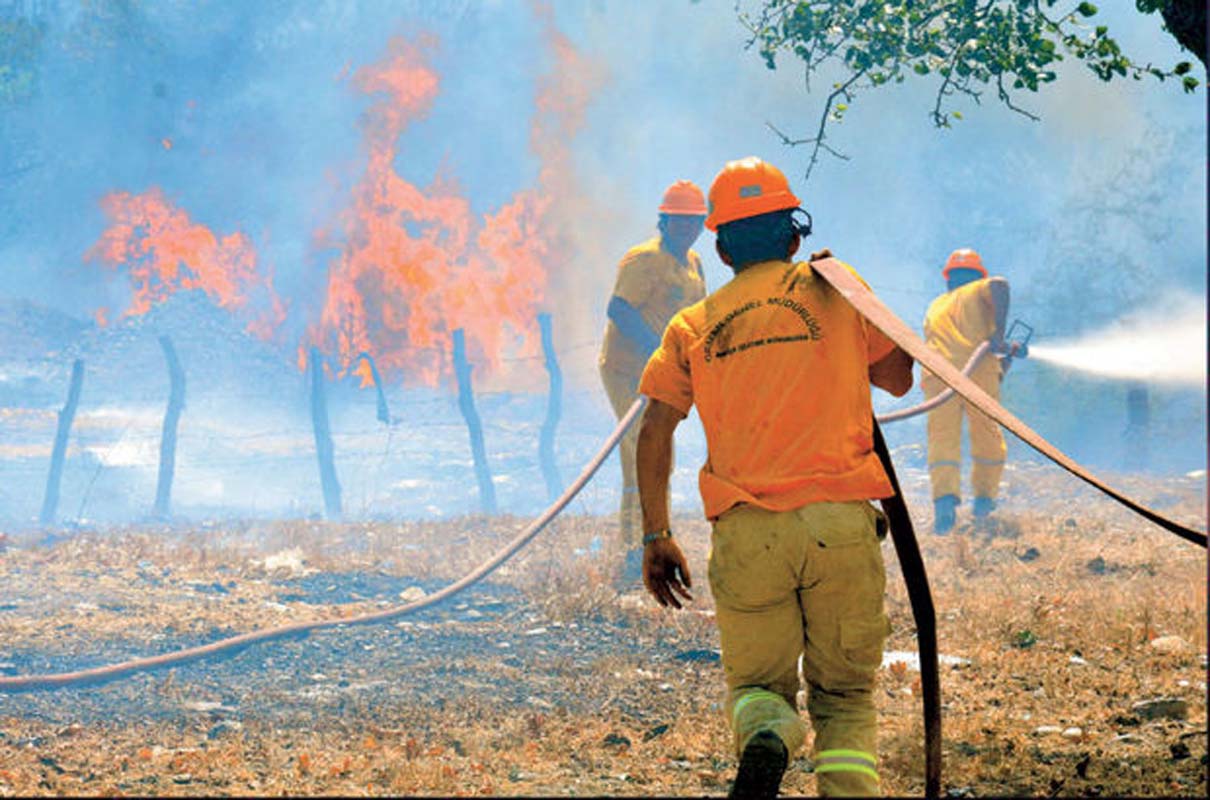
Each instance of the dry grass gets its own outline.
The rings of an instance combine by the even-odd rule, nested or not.
[[[482,585],[436,609],[379,629],[353,629],[248,650],[232,658],[82,690],[0,697],[0,794],[143,794],[723,795],[735,770],[724,722],[711,599],[704,584],[708,526],[694,518],[675,522],[698,581],[697,600],[690,612],[663,612],[638,592],[617,592],[611,582],[616,553],[590,554],[593,537],[613,538],[611,519],[566,518]],[[1010,486],[1033,501],[1027,512],[1011,499],[993,531],[964,527],[948,538],[920,535],[937,608],[942,652],[970,660],[943,670],[946,789],[956,796],[1206,796],[1206,554],[1037,468],[1023,466],[1010,475]],[[48,545],[19,540],[0,557],[0,660],[19,673],[113,660],[294,620],[339,617],[383,607],[415,583],[431,589],[458,577],[517,534],[525,520],[469,518],[452,522],[391,524],[284,522],[192,530],[139,529],[82,535]],[[882,672],[880,697],[883,792],[908,796],[922,791],[918,674],[896,663]],[[1160,496],[1172,515],[1204,524],[1204,483],[1139,480],[1125,488],[1148,501]],[[915,650],[907,595],[888,544],[888,607],[896,630],[888,648]],[[1148,720],[1132,710],[1132,703],[1157,696],[1185,700],[1185,718]],[[782,786],[787,794],[813,794],[809,760],[798,758]],[[1160,652],[1150,642],[1172,635],[1189,644],[1184,652]],[[1081,730],[1039,734],[1041,726]]]

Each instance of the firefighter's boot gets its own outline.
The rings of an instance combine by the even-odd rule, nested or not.
[[[946,535],[952,530],[956,522],[956,508],[959,501],[957,495],[947,494],[934,499],[934,522],[933,529],[935,534]]]
[[[776,798],[788,761],[788,751],[781,739],[773,731],[763,730],[753,735],[743,750],[734,784],[728,798]]]
[[[973,517],[980,519],[988,517],[997,506],[994,498],[982,496],[978,496],[974,498],[973,509]]]

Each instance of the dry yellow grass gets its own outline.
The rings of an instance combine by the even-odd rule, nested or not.
[[[651,795],[724,795],[735,767],[719,706],[722,696],[710,595],[704,584],[709,527],[700,519],[680,518],[675,525],[699,581],[692,609],[679,613],[658,609],[644,595],[612,588],[612,519],[576,517],[561,521],[484,585],[430,612],[378,629],[352,629],[251,649],[234,657],[82,690],[0,697],[0,794]],[[945,788],[955,796],[1206,796],[1206,554],[1043,469],[1025,466],[1012,473],[1013,485],[1030,489],[1031,509],[1002,511],[993,530],[961,529],[945,539],[927,533],[928,512],[916,514],[938,613],[941,651],[970,661],[943,669]],[[414,583],[431,589],[461,575],[519,532],[525,520],[470,518],[442,523],[262,523],[191,530],[142,529],[83,535],[41,547],[21,538],[1,558],[0,660],[9,673],[114,660],[295,620],[339,617],[384,607]],[[883,789],[891,795],[920,794],[922,766],[918,673],[895,663],[882,672],[879,695]],[[1169,514],[1204,525],[1204,483],[1129,479],[1127,489],[1146,499],[1162,495]],[[895,628],[889,649],[915,650],[908,598],[888,543],[888,606]],[[1183,719],[1147,719],[1131,709],[1135,702],[1159,696],[1184,700]],[[814,792],[809,760],[799,757],[782,785],[788,795]],[[1160,652],[1151,642],[1175,635],[1189,646],[1182,652]],[[594,536],[607,543],[602,554],[589,553]]]

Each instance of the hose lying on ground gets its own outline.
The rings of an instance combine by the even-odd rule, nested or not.
[[[299,636],[321,629],[386,622],[436,604],[470,587],[498,568],[526,545],[551,522],[586,485],[645,407],[647,398],[641,397],[634,402],[593,458],[587,463],[578,477],[544,512],[503,548],[462,578],[419,600],[399,606],[348,618],[302,622],[243,634],[196,647],[149,657],[139,658],[115,664],[66,673],[0,677],[0,694],[94,685],[129,676],[137,672],[179,665],[206,658],[230,654],[250,645]]]
[[[955,389],[948,387],[934,397],[914,406],[882,414],[875,417],[876,421],[882,424],[904,420],[932,410],[949,401],[955,395]],[[961,371],[962,376],[969,377],[987,354],[990,350],[990,343],[985,341],[976,348]]]

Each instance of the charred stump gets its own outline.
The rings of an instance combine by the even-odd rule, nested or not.
[[[58,413],[58,424],[52,452],[51,463],[44,496],[44,500],[39,519],[41,524],[48,525],[54,523],[59,497],[61,478],[70,431],[77,408],[82,387],[84,364],[82,360],[78,359],[73,363],[67,400],[64,406]]]
[[[342,515],[341,490],[334,463],[334,447],[330,431],[324,383],[324,367],[318,348],[310,348],[309,361],[311,373],[311,409],[316,450],[326,518],[337,519]]]
[[[170,337],[165,335],[158,338],[166,359],[170,381],[169,399],[163,422],[160,450],[160,458],[156,493],[153,516],[159,519],[167,519],[170,515],[171,492],[174,475],[178,425],[180,416],[185,404],[186,378]]]
[[[471,380],[472,367],[467,360],[465,346],[465,338],[463,328],[453,330],[453,359],[458,391],[459,408],[467,425],[482,509],[485,514],[494,514],[497,508],[493,482],[487,462],[481,423],[475,406]]]
[[[541,313],[537,318],[540,330],[546,370],[549,376],[549,390],[547,412],[540,432],[539,449],[539,460],[549,497],[552,501],[558,498],[562,491],[562,483],[554,457],[554,443],[555,433],[561,414],[562,373],[557,361],[553,340],[551,318],[548,313]]]

